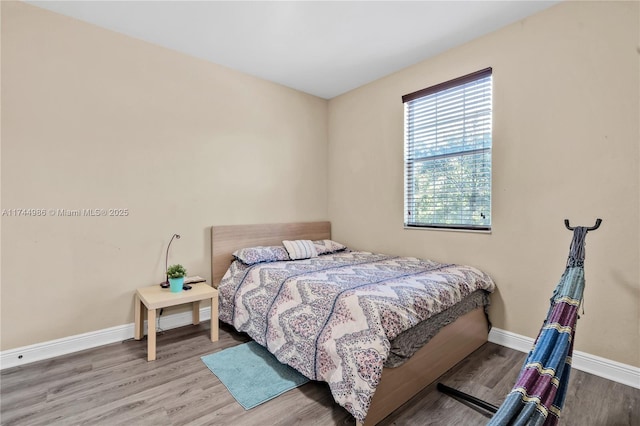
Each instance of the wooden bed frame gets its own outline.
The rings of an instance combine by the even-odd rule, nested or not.
[[[435,380],[486,342],[488,338],[488,323],[482,307],[478,308],[459,318],[454,322],[446,326],[406,362],[397,368],[384,368],[382,376],[371,403],[365,422],[367,426],[376,424],[402,405]],[[217,287],[233,259],[232,253],[239,248],[266,245],[281,245],[282,240],[308,239],[312,240],[331,239],[331,222],[303,222],[299,223],[244,225],[213,226],[211,230],[212,278],[213,287]]]

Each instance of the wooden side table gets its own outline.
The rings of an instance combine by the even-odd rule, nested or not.
[[[140,340],[144,334],[144,306],[147,311],[148,339],[148,361],[156,360],[156,310],[162,308],[188,303],[192,303],[192,307],[193,325],[199,324],[200,320],[199,309],[201,300],[211,299],[211,341],[214,342],[218,340],[218,290],[205,283],[201,283],[191,284],[192,288],[189,290],[184,290],[178,293],[171,293],[169,289],[165,289],[158,285],[151,286],[137,289],[135,296],[135,331],[134,336],[136,340]]]

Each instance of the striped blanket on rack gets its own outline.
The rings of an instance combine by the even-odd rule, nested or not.
[[[578,315],[578,310],[583,298],[584,284],[584,244],[587,228],[583,227],[575,227],[567,266],[553,294],[547,317],[534,344],[524,364],[516,383],[500,408],[488,424],[492,426],[507,425],[547,426],[557,424],[565,399],[571,366],[571,359],[573,351],[573,343]]]

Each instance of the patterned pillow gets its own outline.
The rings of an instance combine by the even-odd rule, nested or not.
[[[238,250],[233,253],[234,257],[246,265],[252,265],[257,263],[290,260],[288,253],[283,246],[257,246],[255,247],[243,248]]]
[[[316,248],[311,240],[295,240],[291,241],[287,240],[283,240],[283,244],[291,260],[306,259],[311,258],[319,256],[318,255]]]
[[[312,242],[317,250],[318,255],[328,254],[332,253],[346,249],[346,246],[337,242],[330,240],[317,240]]]

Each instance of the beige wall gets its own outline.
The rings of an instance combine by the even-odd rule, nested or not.
[[[493,298],[491,317],[495,327],[534,338],[547,312],[549,297],[564,268],[572,233],[564,229],[563,220],[568,217],[573,225],[592,225],[597,217],[604,219],[602,227],[587,236],[585,310],[577,329],[575,349],[635,366],[640,366],[639,314],[640,286],[639,86],[638,46],[639,30],[639,2],[573,2],[560,4],[532,17],[329,101],[329,217],[333,224],[333,237],[353,247],[476,265],[493,275],[499,289]],[[493,232],[488,234],[403,229],[403,95],[489,66],[493,67],[494,91],[493,172]]]
[[[2,208],[52,209],[128,208],[128,217],[2,217],[2,350],[133,322],[133,289],[163,280],[164,251],[172,233],[180,233],[183,237],[173,243],[170,262],[184,264],[190,273],[210,278],[209,225],[220,224],[297,221],[327,219],[327,101],[25,4],[2,1]]]

